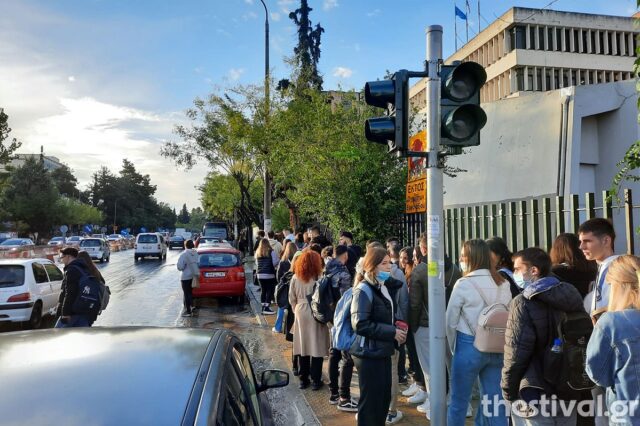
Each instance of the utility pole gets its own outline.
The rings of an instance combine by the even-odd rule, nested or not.
[[[261,0],[265,11],[265,76],[264,80],[265,88],[265,123],[268,119],[269,111],[270,110],[269,93],[269,30],[268,11],[264,0]],[[264,168],[264,203],[263,212],[264,222],[263,227],[265,232],[269,232],[271,229],[271,205],[272,201],[271,184],[271,178],[266,162]]]
[[[443,226],[442,216],[443,206],[443,169],[440,159],[440,108],[441,84],[439,69],[442,62],[442,25],[431,25],[426,30],[426,64],[428,75],[426,84],[427,112],[427,124],[426,128],[427,140],[427,207],[424,221],[427,227],[428,249],[428,296],[430,363],[431,369],[430,395],[431,407],[431,423],[437,425],[446,425],[447,416],[446,393],[446,341],[445,318],[444,261],[444,241],[441,237]]]

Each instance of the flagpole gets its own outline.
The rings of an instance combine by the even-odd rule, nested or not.
[[[466,17],[467,19],[465,20],[466,26],[466,40],[468,44],[469,38],[469,19],[470,9],[468,0],[466,0]]]
[[[478,34],[479,34],[481,30],[480,15],[480,0],[477,1],[478,17]]]
[[[454,3],[454,20],[455,44],[455,49],[457,53],[458,47],[457,28],[457,18],[455,2]]]

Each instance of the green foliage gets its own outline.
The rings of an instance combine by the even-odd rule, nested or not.
[[[80,194],[79,190],[77,188],[77,178],[73,174],[71,170],[65,164],[63,166],[52,171],[51,172],[51,176],[60,194],[69,197],[74,197],[78,198]]]
[[[237,181],[233,176],[229,175],[212,172],[206,177],[205,182],[201,188],[204,211],[209,217],[229,222],[232,222],[234,218],[234,210],[236,210],[240,216],[244,214],[244,210],[241,207],[243,196]],[[263,198],[263,182],[260,178],[250,186],[248,194],[251,200],[255,200],[259,203]],[[240,217],[241,221],[247,224],[251,224],[251,218],[247,217]],[[255,223],[259,223],[256,219]]]
[[[11,128],[8,127],[8,115],[5,113],[3,108],[0,108],[0,165],[8,163],[11,159],[16,150],[21,146],[21,142],[18,142],[15,138],[8,140],[9,144],[5,146],[4,142],[8,139],[11,131]]]
[[[50,175],[44,167],[43,162],[29,157],[23,166],[16,168],[9,178],[4,194],[3,206],[8,213],[11,220],[23,222],[23,231],[37,232],[43,235],[47,234],[58,221],[62,212],[58,203],[59,195]]]
[[[203,209],[199,207],[192,209],[189,215],[191,219],[187,222],[180,222],[179,219],[176,224],[176,228],[181,227],[186,229],[192,232],[201,232],[204,225],[207,220],[207,216]]]
[[[103,214],[96,208],[90,205],[84,203],[78,200],[63,196],[57,199],[57,206],[56,210],[59,211],[59,219],[58,223],[62,223],[68,225],[98,224],[103,222]]]
[[[308,14],[314,9],[308,7],[308,0],[301,0],[301,4],[299,8],[289,14],[289,18],[296,24],[297,28],[298,42],[294,50],[294,57],[291,61],[294,67],[293,73],[294,85],[299,96],[306,89],[322,90],[323,80],[318,71],[318,64],[321,53],[320,47],[321,43],[321,35],[324,31],[321,25],[317,24],[314,29]],[[288,85],[286,84],[279,84],[279,87]]]
[[[189,223],[190,221],[190,217],[189,213],[187,209],[186,203],[184,203],[182,208],[177,218],[178,222],[183,223]]]

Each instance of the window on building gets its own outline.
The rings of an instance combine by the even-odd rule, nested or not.
[[[552,28],[547,28],[547,32],[548,50],[552,51],[556,50],[555,44],[554,29]]]
[[[545,32],[545,27],[539,25],[538,30],[538,42],[539,42],[538,46],[538,50],[545,50],[545,36],[546,30]]]
[[[570,85],[570,71],[567,69],[565,69],[561,71],[562,75],[562,87],[569,87]]]
[[[523,67],[519,67],[515,69],[516,77],[516,84],[515,91],[523,91],[524,89],[524,69]]]
[[[633,49],[632,51],[634,54],[637,53],[638,39],[638,35],[634,34],[632,38],[633,40]]]
[[[547,68],[545,68],[545,86],[546,90],[552,90],[551,83],[551,69]]]
[[[560,88],[559,82],[560,82],[560,74],[558,69],[554,69],[553,75],[553,79],[552,88],[554,89],[556,89]]]
[[[519,25],[512,28],[510,34],[511,49],[526,49],[526,32],[525,34],[526,28],[523,26]]]
[[[536,83],[535,90],[540,91],[542,91],[542,70],[541,68],[537,68],[535,71],[535,77]]]
[[[598,50],[597,53],[600,54],[604,54],[604,35],[603,31],[597,31],[597,32],[596,36],[599,43],[598,42],[597,49]]]
[[[562,51],[563,47],[562,46],[562,38],[563,30],[560,28],[556,28],[555,32],[556,46],[556,51]]]
[[[570,79],[571,77],[570,83],[572,86],[576,86],[577,84],[577,80],[578,74],[576,70],[572,69],[571,71],[570,69]]]
[[[530,44],[528,48],[532,50],[536,49],[536,26],[530,24],[529,29],[529,40]]]
[[[623,46],[624,34],[620,32],[617,32],[615,35],[617,47],[616,55],[619,56],[623,55],[622,46]]]
[[[613,53],[613,39],[612,34],[611,32],[607,32],[606,35],[606,40],[608,48],[606,51],[606,54],[612,55]]]
[[[581,53],[589,53],[588,50],[588,45],[587,41],[588,33],[586,30],[581,30],[582,46]]]
[[[590,53],[597,53],[596,48],[596,31],[592,30],[590,31],[591,47],[589,54]]]
[[[525,90],[530,91],[534,90],[533,89],[534,74],[533,70],[534,71],[533,67],[528,67],[527,70],[527,85]]]
[[[572,51],[571,50],[571,32],[569,28],[565,28],[564,31],[564,35],[565,45],[563,51],[568,52]]]

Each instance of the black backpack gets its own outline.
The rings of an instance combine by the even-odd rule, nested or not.
[[[89,274],[81,268],[77,268],[81,273],[81,277],[78,284],[78,294],[72,306],[73,313],[92,316],[97,316],[107,307],[110,296],[110,289],[97,278]]]
[[[287,308],[289,302],[288,296],[290,285],[291,278],[293,277],[293,272],[287,271],[281,278],[276,287],[275,292],[275,296],[276,302],[279,308]]]
[[[324,275],[314,284],[313,293],[307,296],[308,301],[311,308],[314,319],[321,324],[325,324],[333,321],[336,306],[339,299],[339,290],[333,286],[333,282],[332,275]]]
[[[582,391],[592,389],[595,385],[588,376],[585,369],[587,345],[593,330],[593,324],[591,318],[585,311],[569,313],[549,310],[549,345],[545,348],[544,359],[544,379],[551,385],[559,399],[566,400],[574,400],[580,397]],[[552,351],[556,337],[561,339],[561,352]]]

